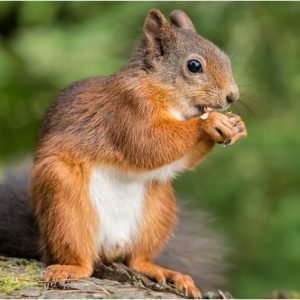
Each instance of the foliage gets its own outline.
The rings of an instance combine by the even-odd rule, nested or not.
[[[141,32],[142,24],[148,9],[155,7],[168,14],[175,8],[181,8],[189,14],[200,33],[220,46],[232,59],[235,77],[240,86],[242,102],[236,104],[234,111],[242,115],[247,125],[249,137],[228,148],[219,147],[193,172],[184,174],[176,183],[178,197],[195,199],[195,204],[213,212],[219,219],[215,227],[228,236],[235,249],[235,255],[232,262],[236,267],[232,274],[232,293],[237,297],[257,297],[279,289],[291,289],[300,290],[298,274],[300,267],[300,185],[300,136],[298,132],[300,104],[298,99],[300,90],[300,77],[299,2],[0,2],[0,135],[0,164],[5,165],[14,160],[33,151],[39,125],[49,104],[60,90],[75,81],[85,77],[111,74],[124,66]]]

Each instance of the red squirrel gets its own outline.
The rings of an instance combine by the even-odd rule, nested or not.
[[[239,97],[239,91],[232,74],[231,63],[227,55],[209,41],[197,34],[192,22],[183,11],[176,10],[171,13],[170,24],[159,10],[154,9],[149,11],[144,24],[144,33],[139,45],[125,68],[111,76],[86,79],[75,83],[63,91],[49,109],[41,126],[30,179],[30,197],[39,230],[43,259],[47,263],[46,280],[52,282],[91,276],[95,263],[119,261],[160,283],[173,282],[178,290],[190,297],[201,297],[201,293],[190,276],[155,265],[152,261],[165,245],[171,235],[176,219],[176,207],[171,180],[178,173],[195,167],[213,148],[216,143],[232,144],[247,134],[244,123],[239,116],[215,111],[225,109]],[[199,118],[205,111],[207,117]]]

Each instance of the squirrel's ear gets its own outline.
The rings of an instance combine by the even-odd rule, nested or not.
[[[189,30],[193,32],[196,32],[195,28],[192,22],[188,16],[181,10],[174,10],[170,15],[172,26]]]
[[[153,9],[149,11],[144,24],[144,31],[146,39],[148,45],[154,49],[161,51],[159,52],[164,52],[164,48],[170,42],[175,39],[175,33],[171,27],[169,23],[162,13],[159,10]],[[164,53],[160,53],[161,55]]]

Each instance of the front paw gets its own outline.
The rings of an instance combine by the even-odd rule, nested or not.
[[[227,117],[229,121],[233,126],[233,135],[231,138],[230,145],[242,138],[247,137],[247,131],[245,125],[245,124],[241,119],[240,117],[234,114],[229,113],[224,115],[227,116]]]
[[[84,277],[90,277],[93,269],[72,265],[50,265],[49,267],[48,265],[46,272],[45,279],[48,283],[49,287],[56,286],[56,285],[61,286],[65,284],[70,279],[76,279]]]
[[[238,140],[242,138],[247,136],[247,132],[244,123],[238,115],[232,114],[224,114],[216,112],[211,112],[207,119],[203,120],[203,128],[205,132],[209,135],[212,140],[218,143],[221,143],[225,145],[230,145],[234,143]]]

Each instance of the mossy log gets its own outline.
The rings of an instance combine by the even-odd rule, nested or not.
[[[134,271],[122,264],[104,265],[94,271],[93,277],[88,279],[72,280],[63,286],[58,285],[54,287],[49,288],[43,280],[45,272],[45,265],[39,261],[5,257],[0,256],[0,298],[24,298],[33,299],[37,298],[41,299],[62,298],[78,298],[82,299],[95,298],[110,298],[114,299],[118,298],[137,299],[181,299],[186,297],[183,294],[178,292],[171,284],[161,286],[148,278]],[[211,292],[205,293],[204,298],[209,299],[225,299],[232,298],[228,292],[219,291],[219,293]]]

